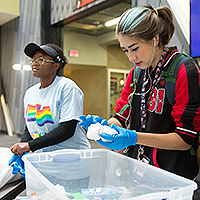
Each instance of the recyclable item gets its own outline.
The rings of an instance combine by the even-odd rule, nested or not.
[[[112,188],[98,188],[82,189],[81,192],[83,195],[89,199],[95,200],[94,199],[104,200],[123,199],[129,198],[131,193],[128,191],[126,187],[120,187],[114,188],[114,187]]]
[[[122,195],[123,191],[121,188],[93,188],[91,189],[82,189],[81,192],[83,195],[89,199],[94,199],[95,197],[99,197],[99,199],[104,200],[120,199],[118,198]]]
[[[73,193],[71,194],[66,194],[67,197],[71,200],[89,200],[80,193]]]
[[[110,135],[117,134],[119,133],[114,129],[113,129],[106,125],[102,125],[99,123],[95,123],[97,124],[92,124],[88,127],[87,138],[93,140],[100,140],[100,139],[104,142],[113,142],[110,140],[106,140],[98,135],[100,134],[98,133],[106,133]]]

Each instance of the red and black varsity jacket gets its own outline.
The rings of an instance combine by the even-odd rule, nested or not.
[[[142,131],[148,133],[165,133],[176,132],[187,144],[193,145],[198,142],[200,122],[200,92],[199,88],[200,82],[200,72],[198,67],[193,61],[189,59],[180,66],[177,77],[175,88],[175,104],[172,106],[167,100],[165,84],[165,77],[160,74],[159,80],[156,85],[150,96],[149,97],[150,92],[145,95],[146,99],[147,114],[146,125],[146,130],[141,130],[140,117],[140,107],[141,95],[133,95],[131,105],[122,113],[119,111],[129,102],[130,95],[133,91],[131,85],[133,81],[133,74],[135,67],[131,70],[128,76],[120,98],[117,100],[116,113],[114,117],[118,119],[125,128],[127,122],[130,122],[130,129],[138,131]],[[194,179],[197,176],[198,172],[196,157],[192,155],[189,150],[185,151],[166,150],[147,147],[144,147],[145,154],[150,160],[150,164],[161,168],[190,179]],[[164,61],[162,70],[167,71],[170,64],[173,59],[173,54],[178,51],[177,48],[170,48]],[[141,93],[142,82],[144,71],[142,69],[139,75],[136,89],[136,93]],[[137,158],[139,145],[134,146],[136,147],[131,146],[129,149],[128,156],[135,158]],[[156,69],[151,74],[152,81],[153,81]],[[149,82],[146,86],[146,91],[150,88]]]

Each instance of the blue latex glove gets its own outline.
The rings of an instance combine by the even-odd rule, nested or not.
[[[12,156],[8,163],[9,165],[13,167],[13,169],[12,173],[15,174],[19,172],[23,177],[25,181],[25,176],[24,163],[22,159],[22,157],[23,155],[27,154],[29,153],[27,152],[25,153],[22,155],[21,153],[20,156],[19,156],[15,154]]]
[[[137,134],[135,130],[130,130],[123,128],[120,127],[114,124],[110,124],[112,125],[108,126],[114,129],[119,133],[110,135],[112,134],[103,133],[99,133],[100,137],[101,137],[107,140],[111,141],[113,142],[104,142],[101,140],[97,140],[97,142],[101,145],[106,147],[110,149],[117,150],[117,151],[120,150],[124,149],[129,146],[132,145],[136,145],[137,139]]]
[[[95,124],[99,122],[101,125],[107,125],[107,120],[106,120],[102,118],[97,115],[86,115],[88,116],[84,115],[81,115],[79,118],[83,121],[79,122],[79,126],[83,126],[87,131],[88,129],[88,128],[91,124]]]

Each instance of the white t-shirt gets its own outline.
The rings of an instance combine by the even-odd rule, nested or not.
[[[79,117],[83,112],[83,103],[84,97],[83,93],[76,83],[69,79],[64,77],[59,77],[57,75],[52,84],[46,88],[40,89],[40,82],[30,88],[26,91],[24,99],[25,119],[26,124],[29,132],[32,138],[34,139],[46,134],[57,127],[59,123],[68,121],[73,120],[80,120]],[[43,148],[42,151],[51,151],[61,149],[85,149],[90,148],[90,144],[87,139],[85,131],[77,124],[76,129],[74,135],[70,138],[58,144]]]

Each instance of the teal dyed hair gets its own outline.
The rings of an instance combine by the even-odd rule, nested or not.
[[[125,35],[127,34],[140,23],[151,10],[150,8],[144,7],[134,7],[123,14],[118,24],[117,25],[116,30],[118,30],[118,34],[122,34]]]
[[[135,37],[142,40],[148,41],[152,40],[155,36],[159,35],[159,41],[158,45],[160,46],[167,45],[171,39],[175,29],[173,19],[173,15],[171,11],[168,7],[164,6],[159,7],[156,9],[152,7],[148,2],[147,5],[136,7],[130,9],[124,13],[122,15],[116,27],[116,32],[117,38],[119,35],[124,36]]]

